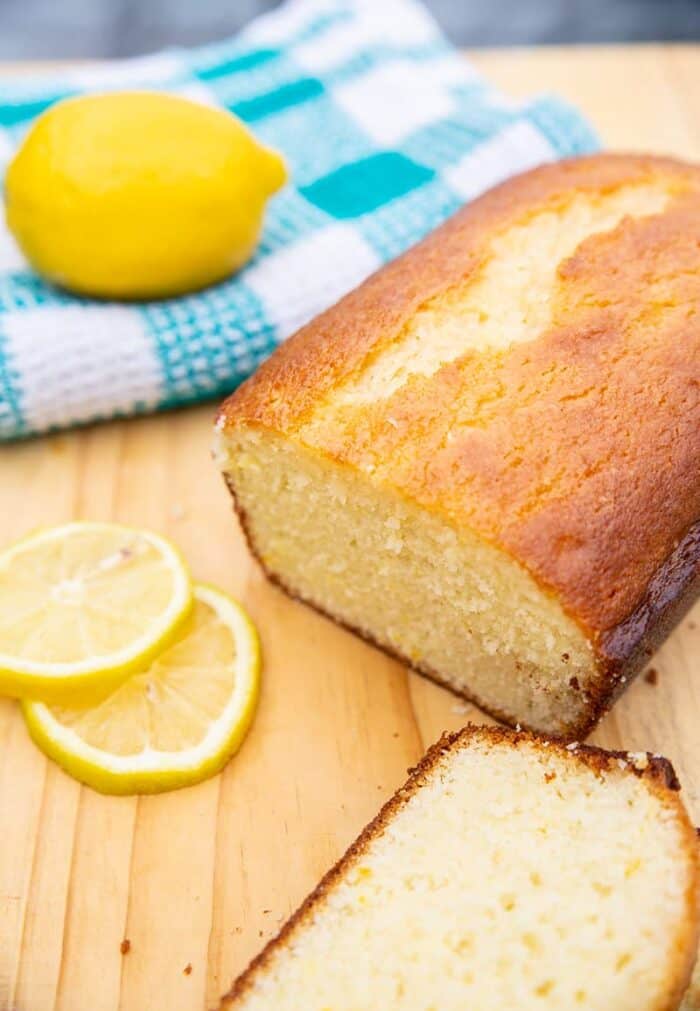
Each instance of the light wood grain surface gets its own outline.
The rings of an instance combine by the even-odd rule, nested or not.
[[[188,556],[196,577],[218,583],[244,600],[261,629],[265,658],[263,703],[247,743],[221,776],[195,788],[154,798],[105,798],[69,780],[31,745],[14,703],[0,699],[0,1011],[202,1011],[216,1004],[219,995],[406,775],[405,770],[443,730],[483,716],[270,587],[248,557],[225,491],[209,458],[211,407],[118,424],[0,449],[0,545],[37,525],[77,518],[113,519],[151,527],[175,539]],[[481,70],[514,96],[551,88],[573,100],[588,114],[609,146],[700,157],[700,48],[651,46],[635,49],[555,49],[471,54]],[[675,762],[692,813],[700,821],[700,610],[696,609],[652,662],[660,674],[656,687],[640,677],[594,736],[599,744],[665,752]],[[126,937],[131,951],[119,951]]]

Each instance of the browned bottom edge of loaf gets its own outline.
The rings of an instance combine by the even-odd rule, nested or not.
[[[646,664],[649,659],[700,596],[700,519],[693,526],[651,580],[644,596],[632,615],[617,627],[605,633],[600,642],[599,671],[596,688],[588,694],[589,708],[581,720],[568,726],[559,734],[549,736],[565,741],[584,740]],[[395,649],[377,641],[366,630],[356,627],[288,587],[280,576],[265,565],[254,543],[245,511],[240,505],[232,481],[224,474],[224,480],[232,497],[233,506],[249,550],[269,581],[278,587],[289,597],[304,604],[399,662],[414,672],[448,690],[456,696],[475,705],[494,719],[511,727],[522,727],[535,733],[542,733],[537,728],[487,704],[466,689],[460,689],[431,668],[418,666]]]
[[[627,619],[601,635],[599,643],[601,665],[610,680],[615,682],[619,692],[626,687],[622,677],[634,677],[682,619],[700,596],[700,520],[696,520],[650,580],[643,598]]]
[[[223,1011],[227,1003],[241,997],[252,985],[254,973],[266,966],[273,949],[285,942],[297,927],[301,925],[317,901],[330,891],[356,859],[365,852],[371,840],[380,834],[396,811],[424,784],[432,770],[446,751],[450,750],[457,741],[465,737],[478,737],[492,744],[507,742],[515,748],[522,742],[532,743],[541,748],[546,747],[549,754],[554,749],[569,758],[573,757],[562,741],[529,732],[468,723],[463,729],[445,734],[430,748],[415,767],[408,770],[409,778],[384,805],[374,819],[368,823],[361,833],[277,933],[250,963],[223,997],[220,1006]],[[642,769],[638,763],[628,762],[627,769],[638,777],[652,779],[663,789],[680,790],[680,785],[671,762],[664,758],[647,753],[647,763]],[[629,756],[625,751],[610,751],[587,745],[579,745],[575,750],[575,755],[596,771],[605,771],[620,760],[627,760]]]

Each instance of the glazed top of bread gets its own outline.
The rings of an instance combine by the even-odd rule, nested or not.
[[[660,157],[601,155],[545,166],[507,182],[466,207],[416,246],[378,272],[286,342],[223,406],[220,425],[249,423],[280,431],[364,472],[371,481],[391,487],[458,525],[465,524],[516,557],[542,584],[556,593],[567,611],[594,636],[620,625],[643,597],[654,574],[700,516],[700,168]]]

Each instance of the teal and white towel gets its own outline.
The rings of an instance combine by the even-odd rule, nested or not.
[[[59,98],[91,91],[144,88],[167,91],[230,109],[248,123],[261,140],[284,153],[292,181],[269,205],[262,242],[253,261],[235,277],[204,292],[165,301],[135,304],[105,303],[69,295],[46,284],[28,268],[5,229],[0,224],[0,439],[6,440],[103,419],[158,410],[221,396],[234,388],[290,333],[422,236],[461,205],[505,177],[540,163],[594,149],[596,138],[578,113],[554,97],[542,97],[518,104],[499,95],[447,42],[416,0],[289,0],[277,10],[255,21],[236,38],[192,51],[170,50],[157,55],[46,76],[0,78],[0,172],[35,117]]]

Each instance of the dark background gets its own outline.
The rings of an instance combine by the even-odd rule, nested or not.
[[[107,57],[136,55],[171,45],[193,45],[229,36],[258,13],[276,6],[275,0],[0,0],[0,60]],[[451,40],[460,46],[481,46],[578,42],[609,42],[665,40],[697,41],[700,37],[700,0],[428,0],[427,4]]]

